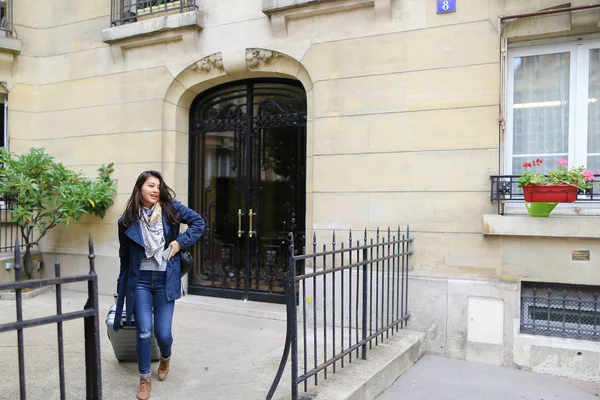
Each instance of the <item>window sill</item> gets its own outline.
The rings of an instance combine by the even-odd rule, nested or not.
[[[287,21],[291,19],[297,19],[310,17],[318,15],[351,10],[362,8],[374,8],[376,17],[391,20],[391,4],[392,0],[263,0],[263,13],[270,17],[273,33],[277,36],[283,36],[287,35]]]
[[[111,45],[111,50],[115,61],[124,61],[126,51],[133,48],[177,41],[183,41],[187,48],[196,48],[197,34],[203,27],[203,14],[199,11],[189,12],[160,16],[137,22],[122,25],[105,29],[102,32],[102,40]]]
[[[517,236],[540,237],[569,238],[600,238],[600,231],[598,228],[600,221],[600,217],[562,216],[536,217],[532,217],[528,215],[509,215],[483,214],[483,234],[487,236]]]
[[[22,43],[19,39],[8,37],[0,37],[0,52],[4,52],[11,53],[17,55],[21,53],[22,49]]]
[[[105,29],[102,32],[102,38],[105,43],[113,43],[133,38],[150,35],[160,32],[177,30],[185,28],[190,28],[203,29],[203,14],[197,10],[189,12],[163,16],[158,15],[157,17],[141,21]]]

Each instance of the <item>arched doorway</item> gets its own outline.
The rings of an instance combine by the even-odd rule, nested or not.
[[[306,197],[306,94],[300,82],[284,79],[255,79],[231,83],[202,93],[193,101],[190,113],[190,204],[204,216],[207,226],[206,234],[194,249],[196,264],[189,281],[189,293],[260,301],[283,302],[283,281],[288,259],[289,233],[293,232],[300,249],[304,245]]]

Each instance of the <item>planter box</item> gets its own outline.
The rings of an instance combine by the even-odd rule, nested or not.
[[[577,196],[578,188],[570,185],[527,185],[523,186],[524,196],[526,202],[530,202],[571,203],[577,201]]]

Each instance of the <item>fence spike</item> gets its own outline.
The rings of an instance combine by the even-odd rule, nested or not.
[[[350,249],[352,246],[352,229],[350,229],[349,234],[349,239]]]
[[[367,242],[367,238],[368,234],[367,232],[367,229],[365,226],[364,233],[364,243],[366,246]]]
[[[15,241],[15,267],[19,266],[20,268],[20,247],[18,238],[16,238]]]
[[[332,239],[332,244],[335,248],[336,240],[336,234],[335,230],[333,230]]]
[[[94,263],[95,258],[93,240],[92,236],[90,233],[88,242],[89,248],[89,255],[88,255],[90,266],[90,274],[95,274],[95,261]]]
[[[293,232],[290,232],[289,235],[290,243],[290,247],[291,255],[294,255],[294,237]],[[316,235],[314,240],[316,241]]]
[[[388,243],[390,242],[391,234],[391,228],[388,224],[388,236],[387,234],[388,238]]]
[[[21,275],[20,254],[20,249],[19,242],[18,238],[16,238],[15,243],[15,260],[14,264],[15,278],[16,282],[21,280]]]
[[[94,248],[92,235],[90,233],[88,242],[89,246],[89,253],[90,255],[94,253]]]
[[[313,253],[316,253],[317,245],[317,241],[316,232],[313,232]]]

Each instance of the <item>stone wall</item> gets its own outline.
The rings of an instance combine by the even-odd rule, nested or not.
[[[68,166],[92,174],[102,163],[115,162],[118,194],[105,219],[87,218],[66,228],[56,228],[43,244],[46,266],[59,259],[67,267],[86,266],[88,232],[94,234],[101,292],[112,293],[118,269],[116,223],[137,176],[143,169],[160,169],[184,203],[188,194],[188,126],[190,102],[202,91],[226,82],[253,77],[286,77],[301,80],[308,94],[307,227],[323,238],[334,229],[344,236],[348,230],[410,224],[414,239],[413,267],[424,278],[413,280],[414,327],[428,332],[431,352],[491,363],[535,367],[532,343],[537,339],[518,336],[518,281],[524,279],[600,284],[600,274],[588,265],[576,264],[581,269],[576,275],[562,258],[573,248],[588,247],[595,258],[600,246],[583,232],[569,239],[538,239],[553,230],[526,237],[521,220],[489,221],[486,216],[496,217],[496,205],[489,201],[489,175],[499,172],[501,88],[501,30],[511,42],[594,31],[593,21],[569,14],[521,21],[501,27],[497,16],[532,11],[553,5],[546,1],[461,0],[455,13],[436,15],[435,2],[418,0],[369,1],[355,0],[319,1],[203,0],[198,14],[162,17],[133,26],[110,28],[110,1],[20,0],[15,3],[15,28],[24,49],[13,64],[0,70],[10,87],[10,149],[22,153],[32,146],[43,146]],[[469,314],[488,319],[494,330],[489,341],[479,325],[470,323]],[[282,55],[264,62],[255,60],[253,49],[264,49]],[[578,366],[565,375],[578,375]],[[540,370],[555,371],[548,364]]]

